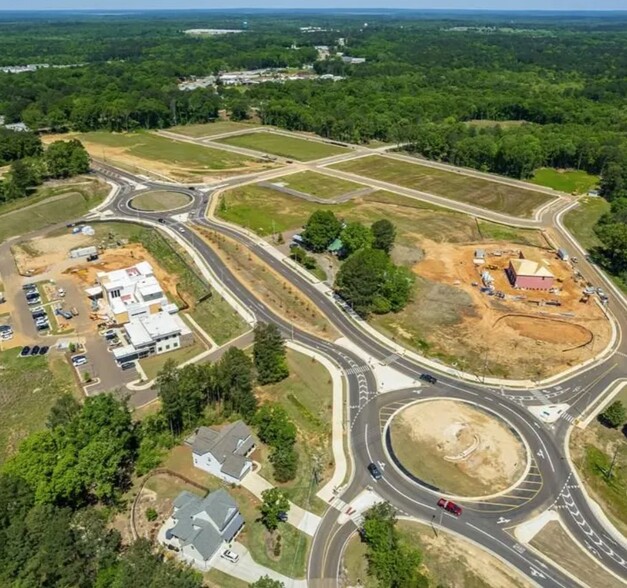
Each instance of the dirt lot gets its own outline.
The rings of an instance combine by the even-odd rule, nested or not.
[[[522,475],[525,467],[525,455],[523,445],[502,422],[464,403],[445,400],[436,400],[415,404],[405,409],[394,418],[391,425],[392,446],[397,457],[404,467],[420,479],[436,486],[449,493],[468,496],[486,495],[506,489]]]
[[[572,540],[557,521],[551,521],[531,540],[531,545],[572,574],[588,587],[593,588],[601,586],[605,588],[618,588],[625,585],[619,579],[604,570],[600,565],[596,564],[594,559],[576,544]]]
[[[557,259],[553,251],[499,241],[488,245],[439,243],[425,239],[421,244],[425,257],[412,267],[418,278],[417,290],[413,302],[400,314],[374,319],[394,336],[473,373],[514,378],[538,378],[557,373],[597,354],[608,344],[611,333],[610,325],[602,311],[592,299],[586,304],[580,302],[583,283],[574,279],[572,266]],[[515,290],[510,284],[505,272],[510,260],[517,257],[520,250],[528,260],[544,262],[557,279],[555,292]],[[505,294],[504,299],[480,293],[481,273],[487,269],[494,279],[495,289]],[[485,265],[476,266],[473,262],[474,252],[478,246],[486,248],[487,257]],[[560,306],[545,305],[547,301],[559,301]]]

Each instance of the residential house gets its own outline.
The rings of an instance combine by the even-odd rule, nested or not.
[[[219,430],[212,427],[200,427],[196,432],[192,442],[193,463],[197,467],[229,483],[239,484],[243,478],[252,468],[252,462],[248,457],[252,452],[255,446],[255,442],[250,430],[241,419]]]
[[[187,491],[181,492],[173,501],[173,513],[161,528],[158,537],[159,541],[170,549],[177,551],[182,559],[198,568],[205,570],[209,569],[211,560],[221,549],[234,540],[245,523],[236,503],[226,490],[220,489],[201,498]]]

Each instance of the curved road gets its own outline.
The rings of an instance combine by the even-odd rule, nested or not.
[[[348,383],[349,435],[355,466],[351,479],[341,495],[343,503],[349,502],[369,485],[402,512],[427,521],[441,514],[435,505],[440,492],[412,479],[398,468],[386,447],[385,425],[392,411],[419,399],[442,397],[473,402],[481,408],[498,414],[512,424],[528,444],[532,460],[530,473],[518,487],[498,499],[462,503],[465,513],[459,519],[443,513],[441,524],[492,551],[542,586],[571,586],[572,581],[518,544],[507,529],[554,505],[561,506],[562,520],[584,548],[620,577],[627,575],[627,550],[617,543],[592,511],[582,491],[574,481],[570,465],[563,452],[565,440],[574,420],[612,383],[627,376],[626,346],[619,337],[614,355],[541,390],[518,389],[512,388],[497,390],[441,374],[436,385],[378,394],[374,374],[362,359],[345,348],[323,340],[298,329],[268,308],[244,287],[212,249],[191,231],[178,233],[219,275],[225,287],[261,321],[277,323],[285,336],[322,353],[342,368]],[[188,212],[192,224],[208,228],[239,241],[311,298],[339,331],[375,359],[388,363],[392,358],[394,369],[416,380],[422,371],[419,362],[409,358],[396,356],[384,343],[370,335],[334,301],[240,230],[204,217],[208,197],[197,190],[149,181],[98,163],[95,171],[120,185],[120,192],[107,209],[118,217],[154,222],[159,218],[172,229],[179,230],[182,226],[173,216]],[[309,586],[336,586],[343,547],[356,528],[355,523],[337,524],[338,511],[331,507],[324,516],[312,546],[309,568]],[[148,188],[188,193],[192,199],[188,206],[169,213],[153,213],[133,209],[130,200]],[[572,406],[554,425],[549,426],[537,420],[525,407],[542,402],[566,402]],[[570,240],[557,221],[562,209],[555,206],[546,208],[546,217],[565,244]],[[374,461],[384,465],[384,478],[376,483],[368,474],[365,465]],[[611,303],[621,329],[625,326],[625,313],[620,298]],[[594,268],[584,261],[580,268],[584,275],[601,279]],[[221,185],[236,185],[242,181],[235,178]]]

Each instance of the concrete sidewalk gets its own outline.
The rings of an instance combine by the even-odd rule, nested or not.
[[[291,502],[290,503],[290,509],[288,513],[288,523],[303,532],[311,536],[314,535],[321,521],[321,517],[310,512]],[[261,500],[263,491],[273,488],[273,485],[254,471],[245,476],[241,485],[248,490]]]
[[[307,582],[305,579],[297,580],[290,578],[261,565],[255,562],[246,548],[242,544],[235,542],[229,549],[239,555],[239,560],[236,564],[222,558],[218,553],[211,562],[211,567],[251,584],[264,576],[268,576],[273,579],[282,582],[286,588],[307,588]]]

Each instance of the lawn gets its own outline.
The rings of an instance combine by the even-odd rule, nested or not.
[[[524,245],[543,246],[547,245],[540,232],[536,230],[516,228],[487,221],[477,220],[478,227],[482,238],[486,240],[499,241],[506,241]]]
[[[157,377],[158,373],[163,367],[166,362],[172,360],[178,365],[183,363],[203,352],[204,348],[201,344],[196,341],[193,344],[170,352],[154,355],[140,361],[141,366],[145,373],[149,381]]]
[[[57,186],[42,186],[31,196],[0,206],[0,242],[16,235],[22,235],[57,223],[79,218],[102,202],[110,190],[109,185],[93,180],[73,182]]]
[[[0,423],[0,464],[15,452],[21,440],[33,432],[44,427],[50,409],[58,397],[65,392],[76,392],[75,386],[70,367],[60,355],[51,355],[43,357],[18,358],[18,348],[0,352],[0,368],[2,375],[0,379],[0,411],[3,416]]]
[[[566,193],[585,194],[591,189],[598,185],[599,181],[599,176],[589,174],[582,170],[559,170],[552,168],[541,168],[536,170],[533,177],[530,181],[535,184],[555,189]]]
[[[582,247],[588,250],[602,244],[594,232],[594,227],[601,216],[610,210],[610,205],[605,199],[598,197],[587,197],[581,199],[578,206],[569,211],[564,217],[564,223],[566,227],[576,239]]]
[[[226,121],[217,121],[209,123],[182,125],[173,127],[165,130],[170,132],[194,138],[207,137],[230,132],[246,129],[257,126],[245,123]]]
[[[441,197],[515,216],[529,217],[536,208],[550,200],[550,195],[459,173],[434,168],[414,163],[376,155],[342,162],[329,166],[332,168],[421,191],[428,192]]]
[[[249,588],[250,584],[233,576],[227,574],[216,569],[213,569],[203,574],[204,585],[209,588]]]
[[[250,133],[219,139],[216,142],[266,153],[301,161],[309,161],[349,152],[348,149],[315,140],[311,140],[268,132],[252,132]]]
[[[311,171],[305,171],[273,179],[272,183],[281,184],[288,188],[320,198],[326,198],[330,199],[367,187],[356,183],[318,173]]]
[[[211,297],[201,302],[194,305],[193,309],[190,313],[191,316],[208,335],[219,345],[221,345],[237,337],[247,331],[250,327],[233,307],[216,292],[214,291]]]
[[[332,473],[333,463],[331,443],[332,386],[330,375],[324,366],[307,356],[288,349],[289,377],[278,383],[257,388],[258,396],[262,401],[277,402],[285,408],[298,430],[297,448],[300,456],[300,465],[295,479],[285,484],[275,483],[272,476],[272,466],[265,459],[260,474],[285,491],[290,500],[304,508],[321,514],[326,509],[325,504],[314,496],[317,490]],[[319,456],[324,467],[323,475],[317,488],[312,482],[311,474],[315,456]]]
[[[153,191],[140,194],[132,199],[131,206],[139,210],[156,211],[162,211],[171,210],[185,206],[192,200],[188,195],[182,193],[165,191]]]

